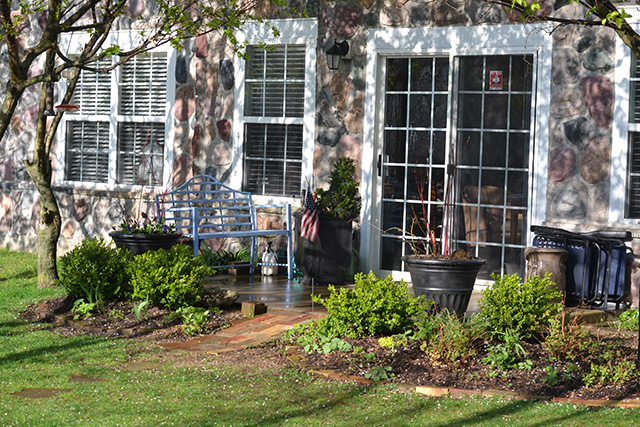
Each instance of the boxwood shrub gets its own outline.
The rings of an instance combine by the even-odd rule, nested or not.
[[[163,306],[173,310],[197,304],[200,300],[203,289],[203,281],[206,274],[211,274],[201,257],[194,257],[191,248],[185,245],[179,244],[174,246],[168,251],[161,249],[151,251],[135,256],[129,268],[133,290],[133,300],[148,300],[156,305]]]
[[[129,271],[128,266],[131,261],[129,250],[113,248],[101,238],[88,239],[87,238],[66,254],[57,260],[59,278],[58,285],[64,288],[67,294],[86,299],[90,303],[100,302],[104,300],[112,301],[125,300],[128,296]]]

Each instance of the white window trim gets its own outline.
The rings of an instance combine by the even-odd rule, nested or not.
[[[55,162],[56,184],[91,190],[101,190],[120,189],[124,191],[140,189],[149,186],[122,184],[116,184],[116,164],[117,128],[117,113],[116,104],[112,103],[108,120],[110,124],[110,152],[109,159],[108,184],[71,181],[65,179],[66,159],[66,120],[71,118],[64,114],[57,130],[57,146]],[[171,187],[174,155],[174,143],[175,123],[174,118],[176,85],[175,74],[177,55],[175,49],[166,44],[150,51],[154,52],[166,52],[168,63],[165,117],[155,117],[149,122],[163,122],[165,126],[165,140],[163,168],[162,188],[167,189]],[[110,35],[110,39],[105,42],[105,46],[118,45],[123,50],[127,50],[140,44],[140,33],[135,31],[113,31]],[[65,55],[70,56],[80,52],[90,36],[85,33],[72,33],[61,37],[60,45]],[[66,79],[62,78],[59,83],[58,99],[54,100],[54,104],[60,103],[67,87]],[[111,73],[111,93],[119,93],[118,83],[119,75],[117,71]],[[80,110],[73,116],[73,120],[87,120],[90,116],[83,115]]]
[[[531,200],[536,201],[532,203],[529,212],[528,224],[540,224],[545,219],[548,160],[548,125],[550,94],[549,85],[544,83],[551,80],[551,63],[552,41],[549,24],[512,24],[465,27],[411,28],[389,29],[371,29],[368,33],[365,98],[363,130],[363,140],[366,144],[362,150],[362,166],[361,191],[363,195],[361,241],[360,253],[363,271],[375,270],[379,268],[377,260],[380,229],[381,225],[376,202],[379,198],[379,189],[373,185],[377,156],[382,153],[381,108],[385,88],[380,84],[385,57],[389,55],[448,55],[451,59],[458,55],[480,54],[484,55],[525,53],[537,55],[537,72],[534,82],[538,82],[535,94],[536,110],[532,122],[533,151],[530,157]],[[409,279],[407,275],[394,279]],[[527,242],[531,234],[527,229]]]
[[[237,38],[240,43],[246,42],[250,44],[264,43],[269,44],[306,44],[305,60],[306,72],[304,95],[302,170],[302,176],[301,189],[306,188],[305,183],[307,178],[312,182],[313,172],[313,160],[315,141],[316,59],[316,52],[318,33],[317,19],[289,19],[285,20],[269,20],[268,25],[257,23],[246,24],[238,31]],[[232,169],[230,177],[230,187],[235,188],[242,188],[244,161],[244,98],[246,61],[241,58],[236,58],[235,65],[235,101],[233,125],[234,131],[232,162]],[[290,203],[293,198],[282,196],[262,196],[256,195],[256,203]],[[271,26],[276,27],[280,33],[280,37],[275,37],[271,32]]]
[[[613,110],[612,137],[610,185],[609,222],[614,227],[627,228],[631,225],[637,226],[639,218],[625,218],[625,207],[627,192],[628,154],[629,132],[640,131],[640,123],[629,123],[630,93],[629,93],[631,53],[628,47],[622,42],[620,38],[616,37],[616,51],[614,77],[614,90],[615,94]],[[631,17],[626,20],[636,31],[640,30],[640,8],[631,6],[624,9]]]

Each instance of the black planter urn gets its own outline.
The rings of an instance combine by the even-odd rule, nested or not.
[[[352,261],[352,247],[353,243],[352,226],[350,221],[319,215],[319,222],[318,237],[314,243],[300,236],[301,212],[294,214],[296,232],[294,256],[297,267],[304,273],[304,277],[300,282],[304,284],[310,284],[312,277],[316,284],[325,285],[329,284],[336,285],[344,284],[343,276],[350,268]]]
[[[486,260],[477,258],[467,259],[441,259],[420,257],[414,255],[401,257],[411,276],[415,297],[425,295],[426,298],[434,301],[437,309],[441,310],[445,308],[461,316],[466,312],[478,272],[486,262]]]
[[[136,255],[144,253],[148,251],[153,251],[159,249],[163,249],[168,250],[177,243],[182,236],[180,233],[159,233],[155,234],[141,233],[124,233],[117,231],[113,231],[109,233],[117,248],[125,248],[131,251],[132,255]]]

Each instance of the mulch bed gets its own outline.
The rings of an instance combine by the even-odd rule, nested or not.
[[[348,340],[354,346],[361,347],[363,352],[307,353],[301,351],[306,369],[325,370],[348,376],[356,375],[362,378],[376,366],[390,367],[393,375],[389,382],[414,386],[422,385],[481,391],[488,390],[509,390],[520,394],[578,399],[629,399],[640,398],[640,384],[636,381],[627,381],[617,387],[612,385],[585,387],[581,375],[589,371],[590,361],[578,361],[574,363],[581,374],[566,374],[569,364],[564,361],[549,361],[548,355],[538,342],[525,343],[526,359],[532,362],[531,370],[513,369],[504,373],[496,371],[480,360],[487,354],[486,344],[475,357],[455,365],[434,361],[416,345],[410,345],[393,350],[379,346],[377,338]],[[153,344],[184,341],[193,338],[184,334],[177,323],[167,323],[168,310],[156,307],[149,307],[145,322],[137,323],[130,303],[108,303],[105,308],[106,315],[99,314],[81,322],[61,321],[74,317],[70,310],[73,302],[64,297],[30,305],[21,315],[25,320],[36,322],[49,321],[52,332],[64,335],[85,335],[117,336],[147,341]],[[285,344],[280,341],[274,341],[263,346],[214,356],[197,353],[186,356],[184,352],[167,352],[162,355],[166,359],[194,365],[202,363],[231,364],[256,367],[260,369],[275,369],[291,365],[285,356]],[[587,326],[604,351],[608,342],[615,342],[626,355],[626,360],[635,360],[637,356],[638,332],[622,331],[608,327]],[[223,309],[219,315],[214,315],[208,325],[207,334],[243,318],[239,304],[233,304]],[[550,365],[558,373],[557,382],[551,385],[547,375]],[[364,353],[375,353],[375,361],[367,360]]]

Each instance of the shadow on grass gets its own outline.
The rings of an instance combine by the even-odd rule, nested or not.
[[[472,414],[463,416],[456,420],[446,422],[430,424],[430,426],[437,427],[461,427],[479,424],[487,425],[491,425],[493,419],[498,425],[506,422],[509,416],[517,417],[519,413],[525,412],[530,413],[536,411],[535,407],[543,403],[535,400],[508,400],[510,401],[498,402],[500,406],[490,409],[477,411]],[[604,408],[591,408],[586,406],[576,408],[569,413],[564,415],[553,415],[545,416],[544,414],[539,414],[542,419],[538,420],[531,419],[525,424],[529,427],[555,425],[564,421],[568,421],[572,419],[578,418],[587,413],[591,414]],[[560,405],[557,402],[550,405]],[[557,414],[559,411],[553,411],[553,414]]]
[[[45,360],[52,354],[73,350],[79,350],[103,342],[106,338],[85,336],[79,336],[77,337],[65,337],[65,342],[58,344],[37,346],[33,346],[34,342],[29,342],[24,345],[17,344],[22,347],[29,346],[29,348],[24,350],[10,353],[5,355],[0,355],[0,368],[15,363],[34,363],[38,361]],[[15,337],[28,334],[33,331],[18,330],[7,333],[3,331],[4,337]],[[26,325],[23,323],[7,322],[0,325],[0,331],[5,326],[15,323],[14,329]],[[3,347],[5,350],[10,343],[3,342]],[[5,351],[0,351],[1,354]]]

